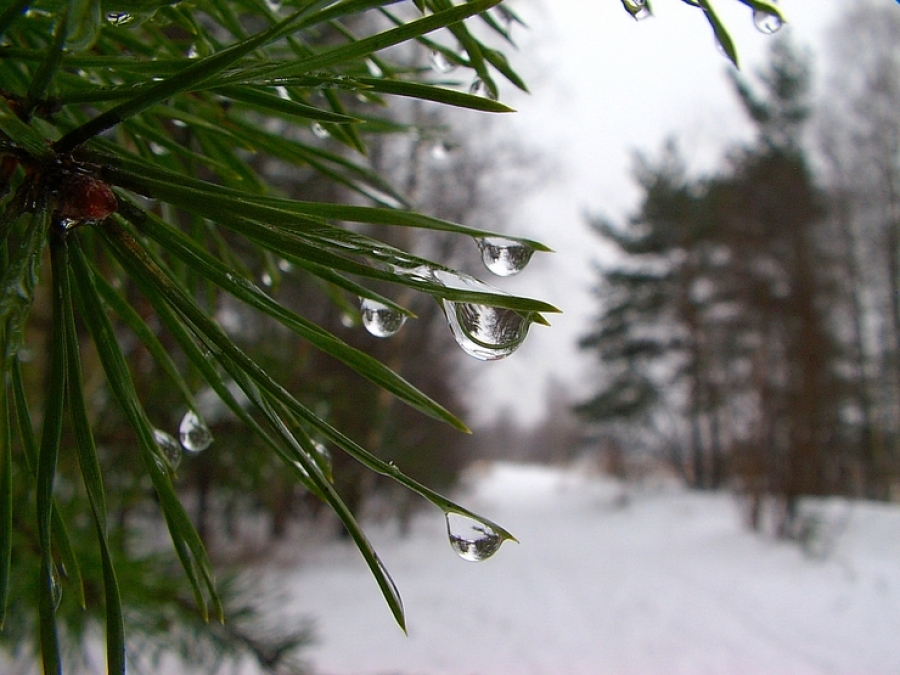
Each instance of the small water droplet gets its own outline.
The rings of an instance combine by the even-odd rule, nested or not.
[[[317,122],[313,122],[311,126],[312,133],[317,137],[321,139],[325,139],[330,138],[331,134],[321,123]]]
[[[497,100],[497,94],[480,78],[475,78],[469,88],[469,93],[476,96],[481,96],[493,100]]]
[[[433,160],[440,161],[446,161],[450,156],[453,149],[452,145],[446,141],[442,140],[436,140],[433,144],[430,153]]]
[[[201,452],[210,446],[213,440],[212,434],[206,425],[193,410],[188,410],[183,417],[179,426],[179,436],[180,442],[184,449],[191,453],[197,453]]]
[[[280,85],[275,87],[276,92],[280,99],[290,101],[291,99],[288,91],[286,87]]]
[[[169,149],[161,145],[151,141],[149,144],[149,148],[154,155],[160,156],[167,155],[170,153]]]
[[[293,266],[288,260],[284,259],[279,259],[277,263],[277,267],[281,272],[286,273],[293,271]]]
[[[475,240],[482,254],[482,259],[487,269],[497,276],[506,277],[515,275],[522,271],[528,264],[534,252],[532,247],[519,241],[496,237],[483,237]]]
[[[261,280],[262,284],[268,288],[271,288],[274,284],[274,279],[269,272],[264,272],[261,276]]]
[[[376,301],[362,298],[360,312],[363,325],[369,333],[376,337],[384,338],[393,336],[401,329],[407,318],[404,314]]]
[[[753,12],[753,22],[756,29],[762,33],[769,35],[776,33],[781,29],[784,23],[780,16],[772,12],[756,8]]]
[[[457,513],[447,512],[446,517],[448,536],[452,548],[462,559],[472,562],[479,562],[487,559],[494,555],[503,543],[503,538],[489,526],[475,519]]]
[[[282,4],[279,0],[265,0],[265,3],[268,9],[273,12],[276,13],[280,11]]]
[[[186,53],[187,58],[191,59],[195,59],[199,58],[200,54],[196,45],[197,44],[192,44]]]
[[[451,72],[457,68],[459,64],[457,64],[446,56],[446,54],[439,50],[433,50],[430,55],[430,64],[433,71],[440,74],[446,74]]]
[[[153,429],[154,439],[167,464],[173,471],[177,469],[181,462],[183,454],[180,444],[168,433],[160,429]],[[161,465],[160,469],[165,469]]]
[[[77,219],[68,218],[64,218],[59,221],[59,225],[63,230],[68,231],[73,229],[83,224],[85,222]]]
[[[63,590],[61,580],[56,565],[51,563],[50,570],[50,596],[54,611],[57,610],[61,602]]]
[[[119,12],[111,12],[107,13],[106,18],[107,22],[116,27],[126,26],[134,21],[134,16],[127,12],[117,11]]]
[[[369,73],[372,77],[378,78],[383,77],[384,73],[381,67],[372,59],[367,59],[365,63],[367,69]]]

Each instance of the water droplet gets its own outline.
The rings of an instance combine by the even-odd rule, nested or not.
[[[330,138],[331,134],[321,123],[317,122],[313,122],[311,126],[312,133],[317,137],[321,139],[325,139]]]
[[[275,88],[276,92],[280,99],[290,101],[291,99],[288,91],[286,87],[280,85]]]
[[[433,143],[430,152],[432,159],[439,161],[446,161],[450,156],[453,149],[452,145],[446,141],[442,140],[438,140]]]
[[[167,155],[170,153],[169,149],[161,145],[151,141],[149,144],[149,148],[154,155],[160,156]]]
[[[173,471],[177,469],[180,464],[183,455],[181,446],[170,434],[160,429],[153,429],[154,439],[167,464]],[[165,469],[161,465],[160,469]]]
[[[210,446],[213,440],[212,434],[206,425],[193,410],[188,410],[183,417],[179,426],[179,439],[184,449],[191,453],[197,453],[201,452]]]
[[[274,13],[278,13],[280,11],[282,4],[279,0],[265,0],[265,3],[268,9]]]
[[[472,562],[480,562],[494,555],[503,543],[503,538],[489,526],[475,519],[457,513],[447,512],[446,517],[448,536],[452,548],[462,559]]]
[[[107,13],[106,18],[107,22],[116,27],[126,26],[134,21],[134,16],[127,12],[118,11],[120,12],[111,12]]]
[[[274,279],[269,272],[264,272],[261,276],[261,280],[262,284],[268,288],[272,287],[274,283]]]
[[[54,610],[57,610],[61,602],[62,596],[62,586],[60,577],[56,565],[51,563],[50,570],[50,595]]]
[[[780,16],[772,12],[761,9],[755,9],[753,12],[753,22],[757,30],[765,34],[770,35],[775,33],[781,29],[784,23]]]
[[[646,0],[622,0],[624,7],[634,19],[640,21],[648,18],[653,15]]]
[[[383,77],[384,73],[380,66],[372,59],[367,59],[365,63],[367,69],[369,73],[373,77],[378,78]]]
[[[189,48],[186,54],[187,58],[192,59],[197,59],[200,55],[196,44],[192,44]]]
[[[68,218],[64,218],[59,221],[59,225],[63,230],[68,231],[73,229],[83,224],[84,221],[76,219]]]
[[[368,332],[374,336],[384,338],[394,336],[402,327],[407,319],[406,315],[379,302],[369,299],[362,299],[360,311],[362,322]]]
[[[487,305],[471,303],[459,303],[444,299],[442,301],[447,319],[454,337],[464,351],[475,358],[487,361],[502,359],[513,353],[524,341],[531,323],[531,319],[513,310]]]
[[[519,241],[496,237],[486,237],[475,240],[482,254],[482,259],[487,269],[494,274],[503,277],[512,276],[522,271],[528,264],[534,252],[532,247]]]
[[[433,50],[430,55],[430,64],[433,71],[440,74],[446,74],[451,72],[457,68],[458,64],[451,60],[440,50]]]
[[[469,88],[469,93],[476,96],[480,96],[488,98],[492,100],[497,100],[497,93],[491,89],[481,78],[475,78]]]
[[[277,267],[281,272],[286,273],[293,271],[293,266],[288,260],[284,259],[279,259],[277,263]]]

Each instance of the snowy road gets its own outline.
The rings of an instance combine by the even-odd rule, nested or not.
[[[408,615],[409,637],[397,628],[358,555],[349,545],[327,546],[277,582],[290,593],[297,616],[314,616],[319,643],[307,655],[323,675],[860,675],[897,675],[900,663],[900,508],[868,504],[832,504],[842,526],[835,548],[823,561],[805,556],[797,546],[751,535],[742,529],[734,500],[726,495],[694,494],[675,489],[635,492],[623,506],[619,487],[607,481],[529,467],[499,466],[484,475],[463,502],[508,527],[522,543],[505,545],[490,561],[474,564],[459,560],[449,549],[440,513],[417,519],[410,537],[402,540],[390,532],[373,532],[371,537],[401,590]]]

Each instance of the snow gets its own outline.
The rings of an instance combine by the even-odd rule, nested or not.
[[[512,530],[521,543],[506,543],[492,559],[477,564],[462,561],[450,550],[441,513],[426,513],[415,520],[406,538],[385,526],[368,530],[403,596],[410,631],[407,637],[396,625],[353,545],[337,542],[305,550],[295,568],[270,571],[269,581],[283,589],[294,617],[313,617],[318,642],[305,654],[321,675],[860,675],[897,674],[900,665],[900,507],[832,499],[808,505],[817,515],[818,533],[807,548],[746,531],[736,499],[725,493],[695,493],[667,484],[626,488],[606,477],[573,471],[499,463],[475,471],[460,502]]]

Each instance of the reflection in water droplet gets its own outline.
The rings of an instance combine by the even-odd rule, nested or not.
[[[528,264],[534,252],[533,247],[518,241],[495,237],[486,237],[475,240],[481,251],[484,264],[489,271],[498,276],[505,277],[512,276],[522,271]]]
[[[531,319],[513,310],[493,306],[470,303],[458,303],[444,299],[442,302],[447,319],[454,337],[464,352],[478,359],[487,361],[502,359],[513,353],[524,341],[531,323]]]
[[[488,525],[464,515],[448,512],[446,518],[448,535],[451,546],[462,559],[472,562],[480,562],[494,555],[503,543],[503,538]]]
[[[442,74],[450,73],[457,68],[457,64],[449,59],[444,53],[438,50],[432,50],[430,57],[430,62],[432,70],[437,73]]]
[[[369,299],[362,299],[360,312],[363,324],[369,333],[376,337],[385,338],[395,335],[403,326],[407,318],[404,314],[376,301]]]
[[[160,429],[153,429],[154,439],[166,462],[173,471],[177,469],[180,464],[183,455],[181,445],[171,435]]]
[[[288,260],[284,259],[278,259],[277,266],[280,271],[284,273],[288,273],[293,270],[293,266]]]
[[[56,565],[51,563],[50,570],[50,595],[54,610],[57,610],[61,602],[62,596],[62,586],[59,574]]]
[[[199,58],[200,54],[196,45],[197,44],[191,44],[186,54],[187,58],[191,59],[195,59]]]
[[[114,26],[118,27],[128,25],[134,21],[134,16],[127,12],[118,11],[120,12],[111,12],[107,13],[106,18],[107,22]]]
[[[784,22],[778,15],[771,12],[756,8],[753,12],[753,21],[756,29],[765,34],[774,34],[782,28]]]
[[[322,124],[318,122],[314,122],[311,126],[311,130],[315,136],[321,139],[325,139],[330,138],[331,134]]]
[[[264,272],[261,276],[261,280],[262,284],[268,288],[271,288],[274,284],[274,280],[272,276],[269,272]]]
[[[213,440],[212,434],[206,425],[193,410],[188,410],[183,417],[179,426],[179,439],[184,449],[191,453],[197,453],[201,452],[210,446]]]

